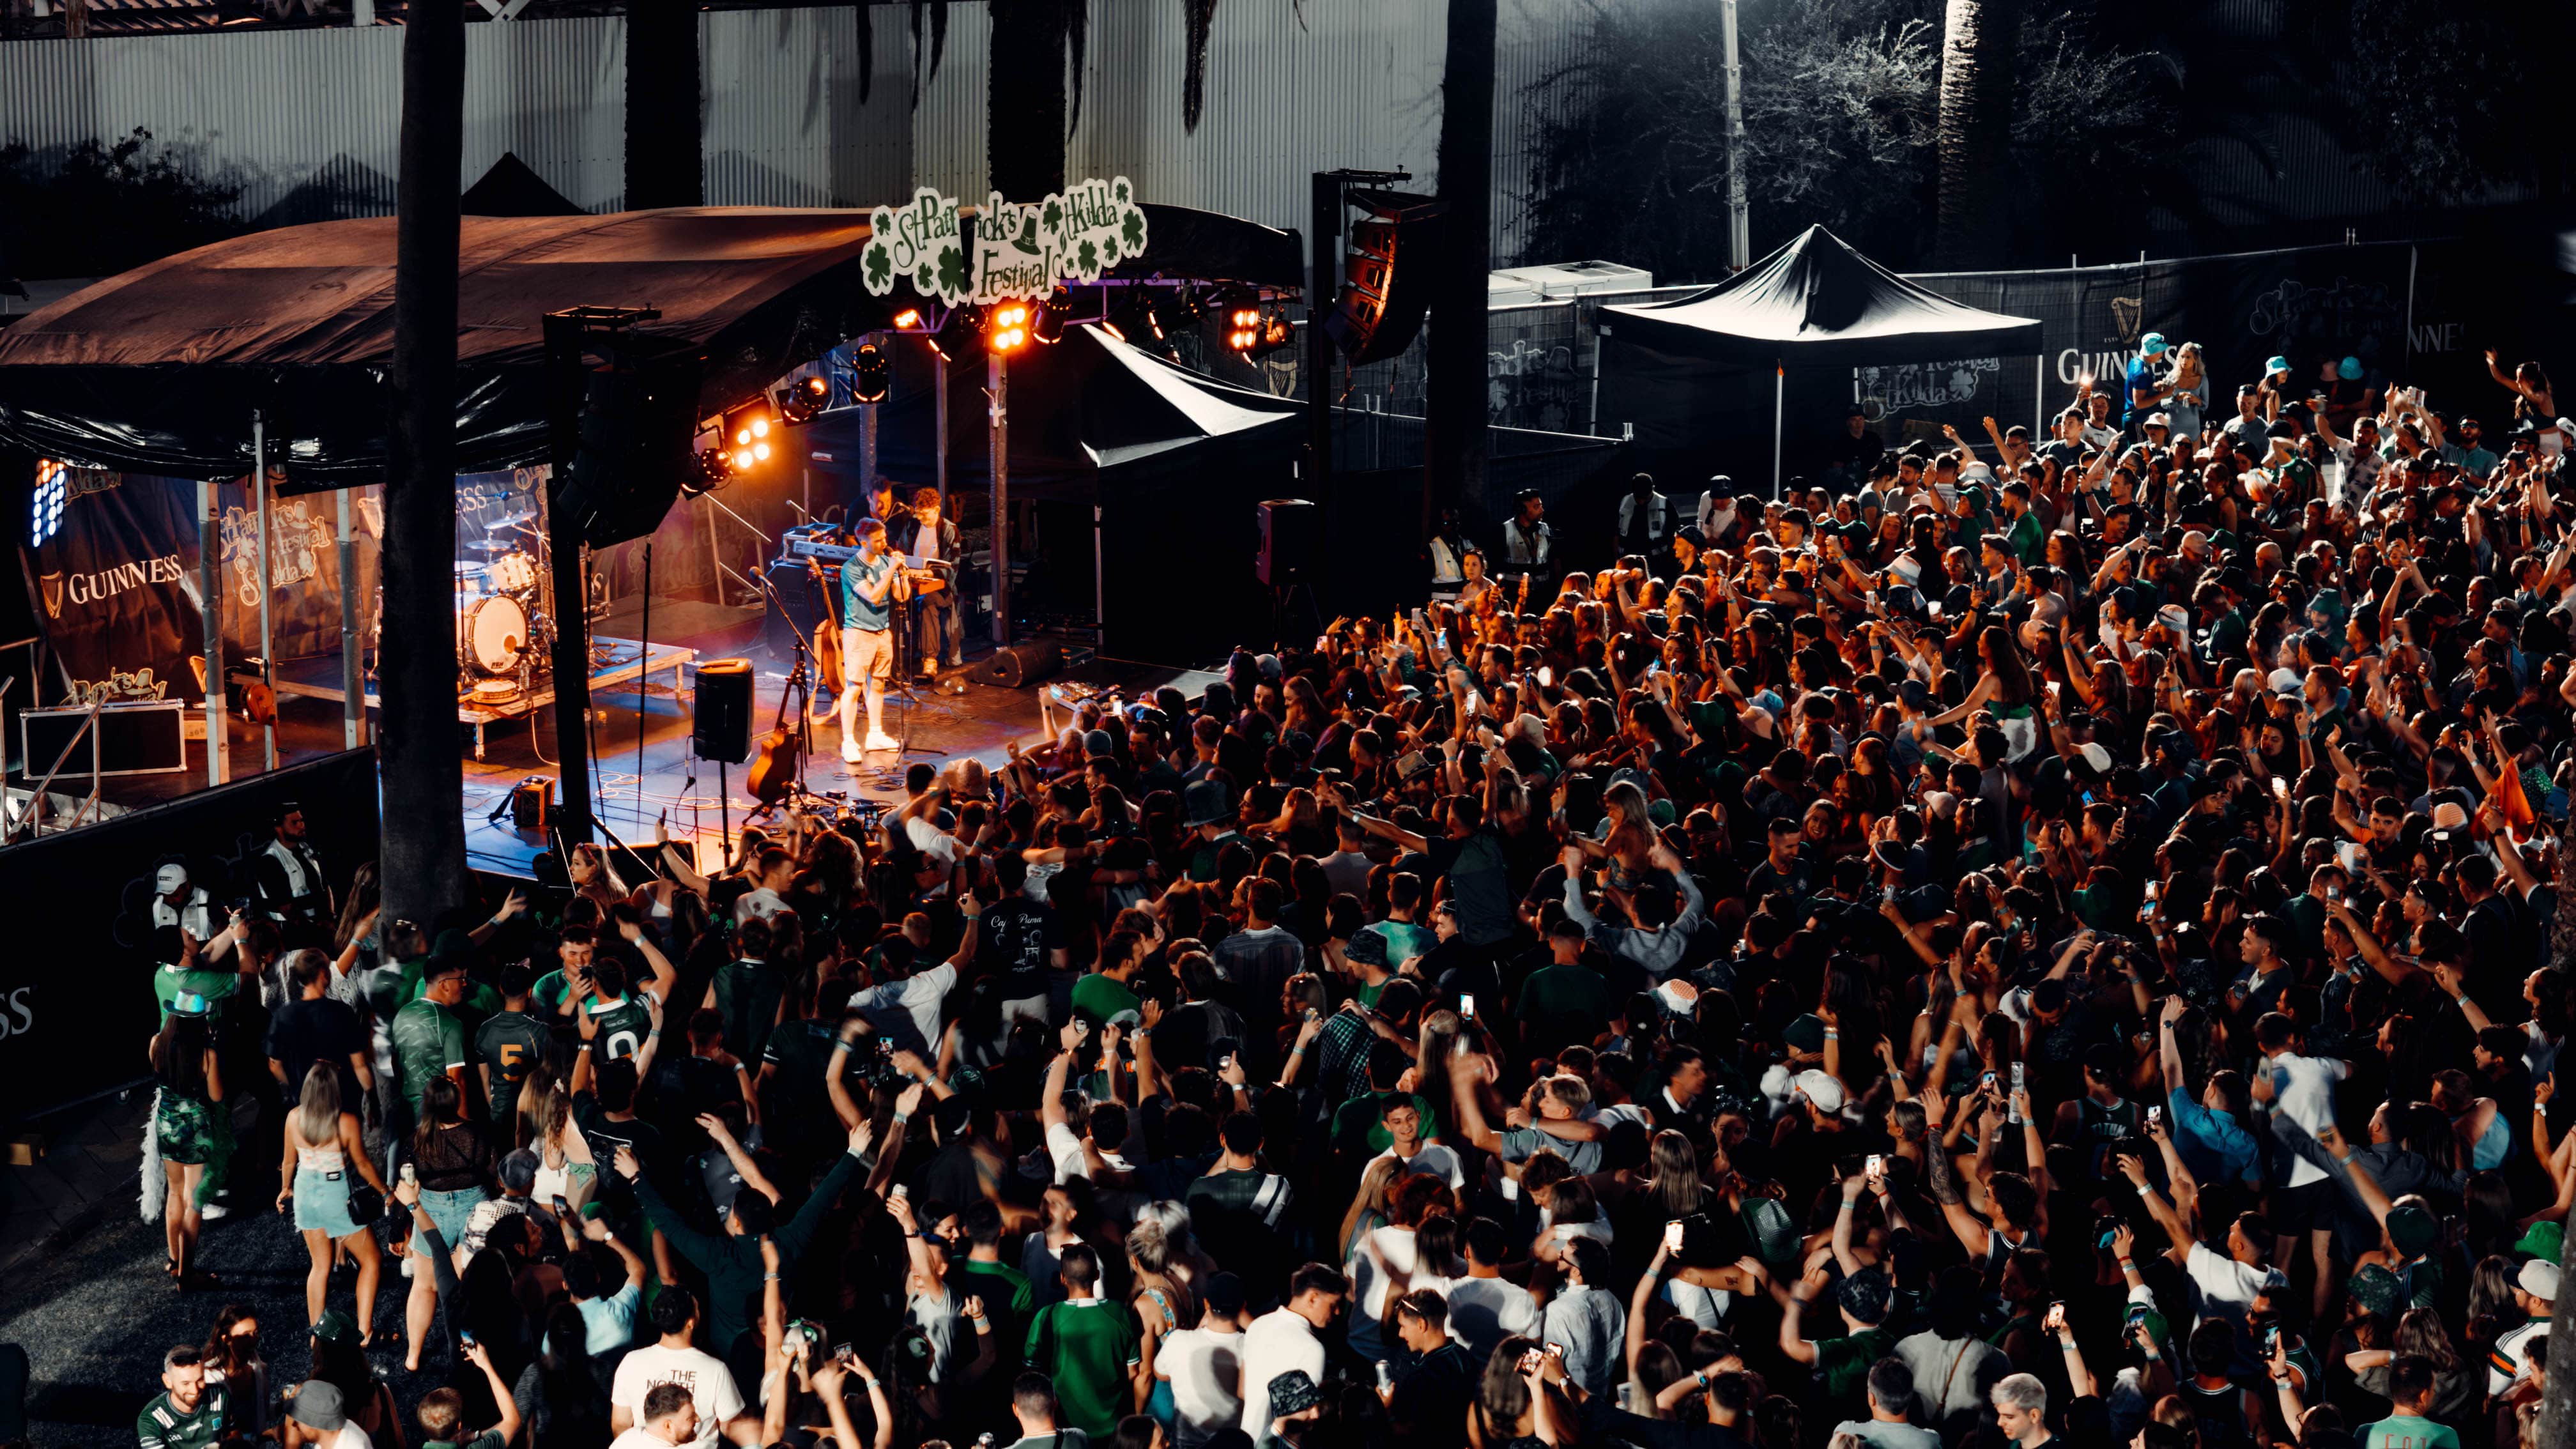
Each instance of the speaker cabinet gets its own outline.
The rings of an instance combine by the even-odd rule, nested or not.
[[[693,751],[699,758],[733,764],[745,763],[752,753],[753,670],[749,660],[737,658],[702,662],[696,672],[692,734]]]
[[[1012,688],[1029,687],[1054,674],[1063,664],[1063,647],[1054,640],[1026,640],[997,649],[979,668],[981,682]]]
[[[1260,543],[1256,571],[1263,584],[1276,589],[1295,582],[1310,581],[1321,542],[1321,510],[1311,502],[1298,499],[1270,499],[1257,504]]]
[[[1392,191],[1361,190],[1350,193],[1350,201],[1369,213],[1369,218],[1353,224],[1349,249],[1345,254],[1343,284],[1325,325],[1354,367],[1402,353],[1418,332],[1423,321],[1444,206],[1434,198]]]

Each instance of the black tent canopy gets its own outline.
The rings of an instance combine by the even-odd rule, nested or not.
[[[1933,293],[1879,266],[1820,225],[1811,227],[1745,271],[1693,295],[1657,303],[1609,306],[1602,330],[1663,354],[1747,369],[1768,368],[1774,372],[1773,489],[1779,488],[1785,368],[1792,366],[1862,365],[1936,361],[1967,355],[2023,355],[2041,347],[2042,324],[2037,320],[1986,312]]]

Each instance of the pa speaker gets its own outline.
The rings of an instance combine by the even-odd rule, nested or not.
[[[1401,354],[1421,328],[1436,255],[1443,204],[1432,198],[1408,193],[1364,190],[1351,192],[1351,201],[1371,214],[1354,225],[1341,289],[1325,326],[1354,366]]]
[[[980,679],[986,683],[1012,688],[1023,688],[1036,684],[1056,672],[1063,662],[1063,649],[1059,643],[1049,640],[1028,640],[1001,647],[980,666]]]
[[[588,545],[602,547],[651,534],[672,504],[684,479],[698,470],[689,446],[695,425],[699,370],[691,360],[666,358],[639,364],[618,364],[584,372],[577,449],[557,480],[552,505]]]
[[[700,758],[734,764],[746,762],[752,753],[753,674],[750,660],[737,658],[703,662],[697,668],[692,737],[693,752]]]
[[[1321,545],[1321,511],[1314,503],[1297,499],[1271,499],[1257,504],[1260,544],[1256,567],[1261,583],[1273,588],[1310,580]]]

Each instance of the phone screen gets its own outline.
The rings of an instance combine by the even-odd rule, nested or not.
[[[1464,1019],[1473,1020],[1475,1013],[1475,1000],[1472,994],[1462,993],[1460,1001],[1460,1014]]]
[[[1679,1220],[1668,1220],[1664,1233],[1663,1244],[1666,1251],[1670,1253],[1677,1253],[1681,1251],[1684,1233],[1683,1223]]]

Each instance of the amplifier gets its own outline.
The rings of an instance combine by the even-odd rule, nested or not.
[[[20,711],[22,760],[29,779],[39,781],[61,756],[60,778],[91,776],[93,742],[99,776],[179,772],[188,768],[183,722],[191,707],[181,700],[164,700],[102,705],[93,735],[81,733],[90,711],[86,705]]]

